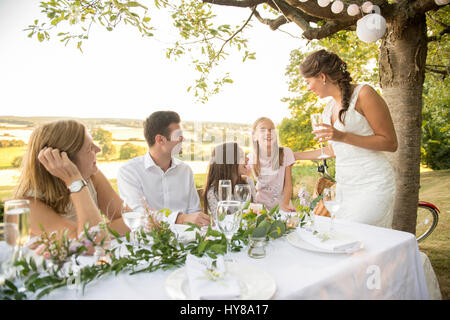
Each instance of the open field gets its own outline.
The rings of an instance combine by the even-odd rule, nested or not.
[[[3,169],[8,169],[13,168],[13,167],[12,163],[15,158],[19,156],[23,156],[26,150],[26,149],[25,145],[24,147],[16,147],[0,148],[0,170]]]

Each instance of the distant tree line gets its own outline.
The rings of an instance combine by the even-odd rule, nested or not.
[[[16,139],[12,140],[0,140],[0,148],[15,147],[22,147],[26,146],[26,143],[24,141],[20,140],[15,140]]]

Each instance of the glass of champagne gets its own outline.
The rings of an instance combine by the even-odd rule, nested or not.
[[[228,201],[232,200],[232,187],[231,180],[219,180],[218,189],[218,200],[221,201]]]
[[[4,235],[6,243],[13,248],[12,264],[21,259],[24,253],[23,248],[29,240],[31,231],[30,222],[30,209],[28,200],[19,199],[17,200],[10,200],[5,202],[4,209]]]
[[[239,229],[242,218],[241,201],[235,201],[227,200],[225,201],[220,201],[218,204],[215,218],[216,224],[221,232],[224,234],[227,240],[227,256],[231,251],[231,244],[232,238],[235,232]]]
[[[313,131],[319,130],[322,128],[321,125],[322,123],[323,125],[323,119],[321,114],[320,113],[316,113],[311,115],[311,120]],[[320,143],[321,149],[321,153],[318,157],[318,159],[324,159],[329,157],[323,152],[323,144],[322,142]]]
[[[333,223],[336,214],[341,206],[342,201],[342,197],[338,191],[337,192],[336,186],[332,186],[334,187],[326,188],[323,191],[323,199],[324,205],[329,212],[331,217],[329,230],[330,234],[334,234]]]

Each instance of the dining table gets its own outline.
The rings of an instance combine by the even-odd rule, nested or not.
[[[336,232],[360,241],[361,245],[359,249],[349,253],[339,251],[335,252],[312,247],[303,243],[293,241],[292,232],[279,238],[267,241],[265,257],[257,259],[248,256],[248,248],[244,246],[241,251],[229,253],[228,262],[247,291],[245,299],[304,300],[427,300],[429,296],[417,242],[415,236],[411,233],[338,219],[334,219],[333,225]],[[178,268],[131,275],[127,271],[116,274],[109,274],[88,284],[84,292],[75,286],[68,286],[54,290],[42,298],[48,300],[155,300],[190,299],[187,280],[185,274],[185,265]],[[331,222],[329,217],[316,216],[315,220],[317,225],[325,226]],[[86,264],[95,263],[95,257],[85,255],[80,262]]]

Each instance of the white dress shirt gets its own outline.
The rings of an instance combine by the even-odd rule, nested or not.
[[[145,210],[144,204],[142,198],[144,195],[146,201],[151,208],[158,210],[166,208],[172,211],[167,220],[171,224],[175,223],[178,213],[183,213],[187,214],[201,211],[200,200],[195,185],[192,171],[190,167],[178,159],[172,157],[171,167],[165,172],[155,163],[148,152],[143,156],[134,158],[122,165],[119,170],[117,180],[119,193],[121,197],[131,209],[139,211]]]

